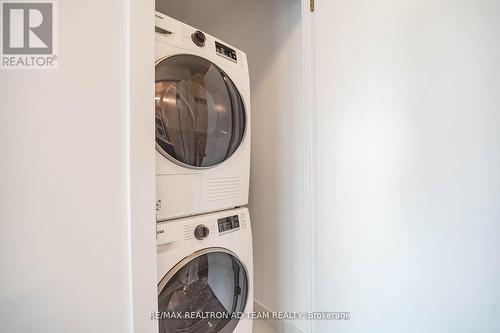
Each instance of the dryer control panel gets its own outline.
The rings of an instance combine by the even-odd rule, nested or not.
[[[246,54],[237,48],[217,38],[159,12],[155,12],[155,38],[156,42],[155,55],[155,59],[159,60],[167,56],[186,53],[187,52],[208,59],[217,65],[226,66],[248,76],[248,66]],[[222,62],[219,58],[223,58]],[[164,44],[170,45],[168,47]]]
[[[217,54],[223,57],[232,61],[237,62],[237,58],[236,51],[233,49],[217,41],[215,41],[216,50]]]

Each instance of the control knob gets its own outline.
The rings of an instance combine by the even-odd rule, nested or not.
[[[194,32],[191,36],[192,41],[199,47],[204,47],[206,41],[206,37],[204,33],[198,30],[199,31]]]
[[[209,229],[204,225],[200,224],[195,228],[194,233],[195,238],[199,240],[202,240],[208,237],[209,233]]]

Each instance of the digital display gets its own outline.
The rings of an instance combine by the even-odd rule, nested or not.
[[[216,52],[220,55],[231,60],[235,62],[237,62],[237,60],[236,51],[216,41],[215,43],[216,47]]]
[[[238,215],[234,215],[234,216],[227,217],[216,220],[218,221],[218,227],[219,233],[221,233],[235,229],[239,228],[239,220]]]

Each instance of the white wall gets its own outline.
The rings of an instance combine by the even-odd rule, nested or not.
[[[434,0],[376,1],[316,0],[316,63],[318,228],[317,297],[320,310],[352,311],[352,320],[348,322],[321,321],[317,323],[318,332],[495,332],[500,330],[500,73],[500,3],[496,1]]]
[[[154,183],[152,101],[153,64],[152,1],[100,1],[90,0],[83,5],[78,1],[58,1],[59,69],[50,71],[0,71],[0,145],[1,149],[0,178],[0,319],[3,332],[133,332],[156,332],[155,323],[148,320],[148,313],[155,310]],[[131,135],[134,144],[151,142],[149,149],[130,145]],[[139,44],[146,48],[140,54],[128,48]],[[146,268],[140,275],[138,257]],[[151,66],[138,73],[143,64]],[[137,289],[140,281],[149,283]],[[143,24],[131,26],[130,21]],[[150,109],[151,113],[138,113]]]
[[[266,0],[250,1],[218,0],[214,1],[192,0],[179,1],[167,0],[156,0],[158,10],[218,37],[245,51],[249,60],[252,95],[252,144],[250,208],[254,239],[255,299],[271,311],[296,311],[310,309],[310,273],[309,264],[306,206],[307,183],[306,166],[309,162],[304,159],[307,142],[302,103],[303,94],[302,87],[301,7],[300,0]],[[292,323],[306,331],[308,323]]]
[[[155,204],[156,200],[155,167],[154,98],[154,0],[128,0],[129,7],[127,11],[128,21],[127,27],[128,49],[128,91],[129,103],[127,108],[128,118],[129,138],[127,144],[129,148],[129,165],[128,169],[129,177],[129,221],[130,263],[133,331],[139,333],[158,333],[158,326],[156,321],[150,320],[148,314],[153,311],[157,311],[156,244],[156,227]]]

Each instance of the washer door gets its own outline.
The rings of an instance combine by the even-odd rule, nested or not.
[[[171,316],[159,321],[159,333],[166,333],[182,332],[187,333],[211,333],[222,332],[227,333],[232,332],[238,323],[238,319],[231,319],[231,314],[242,313],[245,309],[248,292],[248,275],[245,267],[237,257],[229,251],[219,248],[213,248],[198,252],[183,260],[167,273],[158,286],[158,300],[159,312]],[[196,313],[200,315],[192,318],[185,318],[185,313]],[[182,318],[174,318],[175,314],[182,314]]]
[[[181,165],[192,168],[205,168],[212,167],[225,161],[236,151],[243,139],[246,125],[245,109],[242,98],[233,82],[221,69],[211,62],[201,57],[190,55],[176,55],[159,61],[156,65],[155,70],[156,80],[155,95],[156,137],[157,149],[162,155]]]

